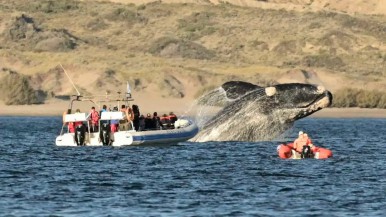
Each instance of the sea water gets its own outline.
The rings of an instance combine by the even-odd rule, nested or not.
[[[307,132],[316,145],[331,149],[334,155],[332,159],[322,160],[309,159],[303,160],[283,160],[278,158],[276,148],[280,141],[262,142],[225,142],[193,143],[187,142],[169,146],[123,147],[119,148],[107,147],[55,147],[55,138],[59,133],[62,125],[60,117],[0,117],[0,216],[199,216],[384,216],[386,209],[386,119],[325,119],[307,118],[301,120],[279,140],[286,141],[294,140],[299,130]]]

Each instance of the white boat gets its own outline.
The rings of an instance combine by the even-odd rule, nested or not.
[[[71,101],[67,113],[63,115],[63,125],[60,134],[56,139],[56,146],[101,146],[105,145],[114,146],[144,145],[149,144],[174,144],[180,142],[186,141],[194,137],[198,132],[198,127],[192,120],[180,118],[174,123],[173,129],[168,128],[166,129],[157,129],[142,131],[136,131],[132,121],[127,121],[126,114],[118,111],[106,111],[102,112],[99,122],[98,132],[91,132],[90,125],[90,115],[84,113],[80,113],[71,114],[74,102],[92,102],[96,107],[100,108],[100,103],[117,103],[117,108],[119,108],[120,103],[129,106],[129,102],[133,101],[129,82],[127,82],[126,90],[123,97],[119,91],[117,96],[110,95],[96,96],[83,97],[78,90],[63,66],[60,64],[61,67],[76,91],[77,93]],[[126,117],[126,122],[125,126],[129,130],[120,130],[115,132],[111,132],[109,123],[113,120],[125,120]],[[79,126],[72,132],[65,126],[71,123],[75,123],[78,122]],[[103,97],[104,99],[95,100],[99,97]]]
[[[125,116],[124,112],[116,111],[110,111],[106,112],[102,112],[99,122],[99,128],[97,132],[90,132],[90,115],[85,113],[65,114],[63,118],[64,123],[60,134],[56,139],[56,146],[101,146],[105,145],[114,146],[144,145],[163,144],[177,144],[175,143],[186,141],[194,137],[198,132],[198,127],[192,120],[185,118],[178,119],[174,124],[174,129],[164,129],[141,131],[134,130],[133,122],[129,122],[131,125],[130,130],[126,130],[114,132],[110,132],[110,125],[104,125],[103,122],[109,122],[112,120],[123,120]],[[69,132],[66,126],[71,123],[82,122],[81,127],[75,129],[75,132]],[[70,108],[72,108],[73,101],[85,101],[78,99],[81,97],[76,97],[78,98],[71,101]],[[128,100],[121,100],[124,101],[132,101],[132,99]]]

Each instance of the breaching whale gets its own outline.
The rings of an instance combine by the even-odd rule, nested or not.
[[[261,87],[257,85],[246,82],[238,81],[231,81],[225,83],[219,88],[204,95],[198,100],[206,104],[210,104],[214,101],[222,103],[223,108],[212,118],[205,122],[196,136],[189,141],[196,142],[219,141],[268,141],[276,138],[290,128],[295,121],[310,115],[332,104],[332,94],[323,87],[309,84],[296,83],[280,84],[268,87]]]

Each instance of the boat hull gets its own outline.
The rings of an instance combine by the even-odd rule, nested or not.
[[[290,144],[281,144],[277,147],[278,155],[281,159],[302,159],[301,156],[301,154],[293,150],[293,143],[288,143]],[[333,155],[331,150],[324,148],[314,146],[316,147],[312,148],[313,158],[316,159],[326,159],[332,157]]]
[[[198,128],[196,124],[192,123],[190,125],[182,128],[166,130],[138,131],[138,132],[133,130],[129,131],[122,131],[111,133],[111,137],[112,141],[110,145],[113,146],[145,145],[162,144],[172,144],[186,141],[194,137],[198,132]],[[56,138],[56,146],[78,146],[75,141],[75,133],[65,133]],[[84,146],[103,146],[103,145],[99,137],[99,132],[93,133],[86,133]]]

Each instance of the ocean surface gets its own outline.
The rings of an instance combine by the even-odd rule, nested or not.
[[[307,118],[301,120],[279,140],[288,141],[295,139],[298,131],[303,130],[309,134],[316,145],[331,149],[334,154],[333,158],[325,160],[308,159],[304,160],[283,160],[278,158],[276,149],[280,141],[250,143],[232,142],[200,143],[181,143],[177,145],[115,148],[109,147],[56,147],[54,141],[61,128],[61,117],[0,117],[0,216],[386,216],[386,119],[327,119]]]

